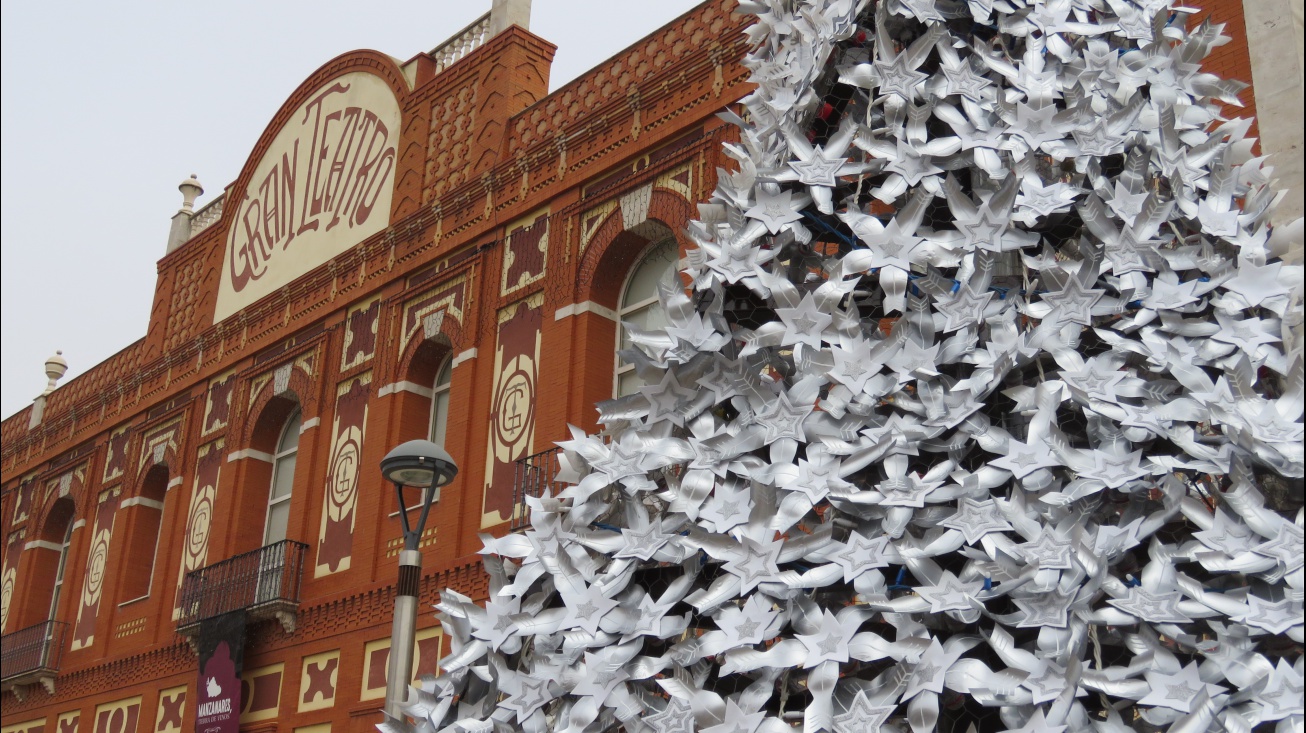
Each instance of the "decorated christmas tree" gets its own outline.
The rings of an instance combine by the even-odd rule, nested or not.
[[[666,330],[634,332],[628,359],[646,384],[639,393],[599,405],[602,432],[562,442],[564,491],[530,500],[530,529],[484,543],[492,596],[484,606],[448,591],[437,608],[453,652],[411,698],[410,712],[422,730],[707,733],[933,731],[1303,730],[1302,269],[1280,261],[1301,225],[1272,228],[1271,171],[1254,155],[1249,120],[1229,117],[1242,85],[1202,72],[1201,60],[1227,39],[1197,11],[1156,0],[741,0],[740,11],[755,15],[747,64],[757,88],[726,116],[739,130],[712,201],[701,205],[683,267],[684,289],[663,289]]]

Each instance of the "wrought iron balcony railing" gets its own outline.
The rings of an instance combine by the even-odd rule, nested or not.
[[[561,468],[558,459],[562,450],[556,447],[516,460],[514,491],[514,511],[510,526],[512,531],[518,531],[530,526],[529,506],[526,502],[526,497],[539,498],[546,490],[554,496],[567,485],[555,480]]]
[[[279,620],[288,633],[294,630],[295,614],[299,604],[304,559],[308,546],[299,542],[284,540],[188,573],[183,581],[177,619],[177,632],[189,636],[197,633],[201,621],[232,611],[246,609],[251,619],[274,618]]]
[[[22,686],[39,682],[53,695],[53,680],[58,672],[63,653],[67,624],[59,621],[47,621],[0,637],[0,688],[14,691],[21,695]]]

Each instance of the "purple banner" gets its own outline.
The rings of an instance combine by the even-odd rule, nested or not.
[[[241,702],[241,673],[246,620],[246,613],[242,610],[219,615],[201,622],[199,638],[199,679],[197,689],[196,720],[195,733],[238,733]]]

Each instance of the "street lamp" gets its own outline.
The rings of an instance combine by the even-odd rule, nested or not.
[[[402,706],[407,702],[415,642],[417,603],[422,559],[419,543],[436,491],[453,480],[458,471],[455,462],[442,447],[428,440],[412,440],[397,446],[382,459],[380,465],[383,476],[394,484],[402,523],[404,546],[399,556],[399,569],[393,621],[387,687],[386,712],[396,719],[403,720]],[[422,490],[420,514],[415,526],[410,526],[408,515],[409,507],[404,498],[405,487]]]

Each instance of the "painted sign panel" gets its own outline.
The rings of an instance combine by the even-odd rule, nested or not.
[[[285,664],[279,663],[246,672],[241,675],[242,703],[240,719],[242,724],[271,719],[278,717],[281,689]]]
[[[504,248],[504,258],[501,275],[501,295],[507,295],[542,279],[545,275],[547,261],[549,217],[546,211],[514,227],[510,226]]]
[[[364,650],[361,693],[359,699],[364,701],[384,697],[388,679],[390,638],[383,638],[364,644]],[[415,683],[425,675],[438,675],[442,649],[443,627],[436,626],[416,631],[412,682]]]
[[[222,461],[222,451],[226,440],[220,439],[199,448],[193,491],[188,512],[185,539],[177,583],[179,589],[187,573],[205,565],[211,526],[214,514],[214,505]],[[177,616],[179,609],[174,609],[174,620]],[[177,596],[178,604],[182,600],[179,592]]]
[[[381,307],[380,297],[351,308],[347,317],[341,359],[341,371],[343,372],[358,366],[370,359],[374,356],[376,348],[378,324]]]
[[[167,424],[153,429],[145,436],[142,442],[141,451],[136,469],[138,475],[149,466],[165,464],[176,465],[176,458],[179,452],[184,419],[178,419]]]
[[[210,380],[206,394],[206,402],[204,416],[202,425],[201,436],[207,436],[227,427],[230,418],[232,395],[236,381],[235,372],[233,371]]]
[[[80,497],[86,482],[87,465],[83,464],[73,469],[45,482],[44,488],[39,500],[39,505],[45,505],[54,497]]]
[[[101,492],[96,512],[82,593],[70,649],[75,651],[93,645],[96,623],[102,597],[110,543],[115,515],[118,507],[121,489],[113,488]]]
[[[158,699],[158,705],[154,733],[179,733],[183,728],[187,687],[184,685],[160,691]]]
[[[495,357],[495,387],[491,415],[482,526],[487,527],[509,520],[513,514],[513,486],[515,479],[515,461],[529,454],[534,438],[536,387],[540,346],[542,296],[537,295],[500,311],[498,341]]]
[[[96,706],[94,733],[136,733],[140,716],[142,696],[133,697]]]
[[[129,461],[127,453],[130,434],[128,426],[122,426],[112,432],[107,443],[106,454],[102,476],[102,482],[107,483],[115,481],[123,476]]]
[[[354,71],[334,79],[313,92],[277,134],[242,191],[233,191],[225,206],[231,219],[214,320],[218,322],[287,284],[387,226],[392,198],[400,124],[400,109],[388,84],[372,74]]]
[[[333,431],[332,449],[320,530],[315,577],[320,577],[348,569],[350,565],[361,456],[372,373],[366,372],[359,376],[342,383],[338,389]]]
[[[199,672],[195,712],[197,733],[238,733],[243,688],[241,675],[245,638],[246,613],[242,610],[227,613],[201,621],[199,639]]]
[[[331,651],[304,657],[301,676],[298,710],[302,712],[331,708],[335,704],[339,670],[340,650]]]
[[[22,479],[17,490],[11,526],[16,526],[26,521],[29,517],[32,506],[36,488],[35,475],[30,475]]]
[[[22,549],[22,544],[26,534],[26,528],[10,533],[5,542],[5,549],[3,565],[0,571],[0,633],[9,632],[7,625],[10,607],[13,600],[16,584],[18,563]]]
[[[406,302],[398,348],[399,355],[405,353],[413,338],[431,339],[443,334],[455,340],[460,334],[465,313],[467,294],[471,280],[469,276],[459,276]]]

